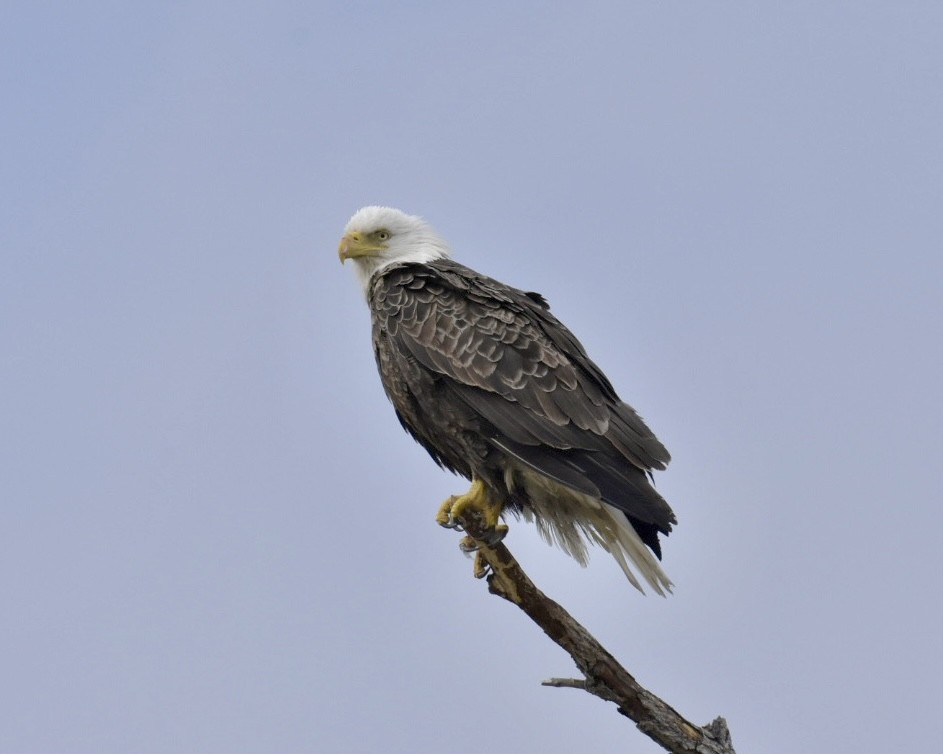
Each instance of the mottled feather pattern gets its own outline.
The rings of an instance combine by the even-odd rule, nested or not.
[[[440,464],[465,475],[487,476],[496,453],[624,511],[643,541],[660,555],[657,532],[668,533],[675,518],[669,507],[647,480],[648,471],[665,468],[670,456],[635,411],[619,399],[607,378],[586,354],[581,344],[551,313],[543,296],[514,289],[445,258],[426,264],[404,264],[387,267],[371,281],[370,294],[375,348],[384,386],[404,426]],[[478,443],[471,456],[481,461],[480,469],[469,463],[468,443]],[[429,422],[429,412],[441,413]],[[436,431],[434,438],[422,433]]]

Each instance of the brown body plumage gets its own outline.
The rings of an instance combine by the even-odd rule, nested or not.
[[[676,517],[650,482],[650,471],[665,468],[670,455],[635,411],[618,397],[611,384],[570,331],[553,316],[541,295],[521,291],[480,274],[443,256],[413,262],[405,253],[363,276],[372,318],[374,352],[383,385],[402,425],[440,465],[470,479],[481,479],[511,511],[536,520],[543,534],[585,563],[585,542],[598,543],[614,555],[635,585],[640,586],[625,563],[626,556],[658,593],[670,588],[670,582],[642,543],[661,558],[658,534],[668,534]]]

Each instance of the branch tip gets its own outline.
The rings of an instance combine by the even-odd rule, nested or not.
[[[585,690],[587,690],[586,679],[566,678],[550,678],[543,681],[541,685],[546,687],[565,688],[575,688]]]

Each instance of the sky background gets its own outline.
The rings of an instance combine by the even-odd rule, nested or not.
[[[458,536],[433,524],[439,502],[467,485],[438,469],[398,426],[374,372],[367,312],[352,271],[339,266],[335,248],[348,217],[363,204],[388,203],[431,220],[463,263],[521,288],[540,291],[675,456],[657,482],[681,522],[665,545],[664,566],[677,585],[670,599],[639,596],[604,552],[585,571],[519,523],[506,541],[538,584],[582,621],[644,684],[698,724],[725,715],[740,753],[922,750],[943,700],[942,505],[943,489],[943,5],[935,2],[653,3],[234,2],[5,2],[0,19],[0,752],[63,754],[206,752],[660,752],[610,705],[573,690],[540,688],[542,678],[573,674],[571,660],[514,608],[488,594],[458,550]]]

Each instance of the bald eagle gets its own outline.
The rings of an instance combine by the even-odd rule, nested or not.
[[[633,567],[656,593],[664,595],[673,585],[659,564],[661,552],[658,534],[668,534],[676,520],[671,508],[651,484],[651,470],[666,468],[670,454],[631,406],[620,400],[610,382],[571,332],[552,315],[542,295],[515,289],[451,260],[448,246],[425,220],[388,207],[370,206],[358,210],[348,222],[338,249],[341,261],[352,260],[371,311],[373,348],[383,386],[404,429],[443,467],[473,481],[468,493],[448,499],[439,513],[438,522],[448,527],[466,505],[480,511],[500,538],[507,530],[498,517],[509,512],[535,522],[542,536],[585,565],[588,544],[596,544],[612,554],[633,586],[644,591]]]

